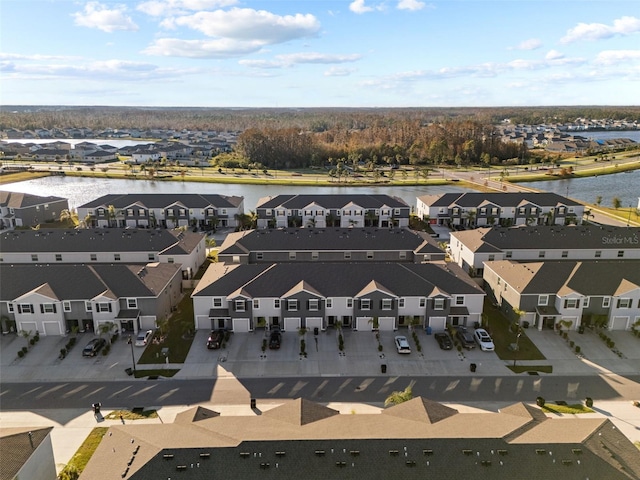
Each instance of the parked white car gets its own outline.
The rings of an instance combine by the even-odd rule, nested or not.
[[[396,348],[398,353],[405,354],[409,354],[411,353],[411,349],[406,337],[404,336],[395,336],[395,342]]]
[[[488,333],[485,329],[479,328],[474,331],[474,336],[476,343],[480,346],[481,350],[486,351],[494,351],[495,347],[493,341]]]
[[[135,346],[146,346],[151,339],[153,335],[153,330],[149,330],[145,331],[139,331],[135,341]]]

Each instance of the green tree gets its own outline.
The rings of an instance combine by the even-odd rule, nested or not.
[[[612,202],[613,208],[617,210],[618,209],[622,206],[622,202],[620,198],[618,197],[613,197]]]
[[[395,391],[390,394],[385,400],[384,405],[385,407],[391,405],[397,405],[412,399],[413,397],[412,388],[410,384],[402,391]]]

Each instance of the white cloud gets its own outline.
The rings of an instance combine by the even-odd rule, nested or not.
[[[605,39],[620,35],[625,36],[640,32],[640,19],[634,17],[626,16],[618,19],[614,20],[613,25],[608,25],[600,23],[594,23],[588,24],[584,23],[580,23],[575,27],[567,31],[566,35],[559,41],[566,44],[578,41],[589,40],[598,40]]]
[[[545,55],[545,59],[550,60],[556,60],[564,58],[564,54],[555,50],[551,50]]]
[[[241,42],[230,39],[202,40],[187,40],[172,38],[164,38],[156,40],[141,52],[145,54],[157,56],[165,56],[195,58],[204,58],[219,59],[236,57],[259,51],[262,46],[262,42]]]
[[[209,12],[202,11],[192,15],[178,17],[171,19],[171,23],[176,26],[182,26],[196,30],[210,37],[219,37],[251,42],[256,41],[265,44],[275,44],[285,42],[293,39],[317,35],[320,29],[320,23],[314,15],[308,14],[300,14],[280,16],[263,10],[257,10],[246,8],[234,8],[228,11],[220,10]]]
[[[397,9],[404,10],[417,11],[422,9],[425,7],[425,3],[417,0],[399,0],[397,5]]]
[[[286,68],[301,64],[336,64],[354,62],[362,58],[362,56],[358,54],[339,55],[333,54],[326,54],[311,52],[277,55],[274,60],[241,60],[239,64],[253,68],[269,69],[278,68]]]
[[[19,60],[32,60],[36,61],[47,60],[60,60],[64,59],[69,60],[74,59],[79,57],[63,55],[52,55],[30,54],[30,55],[10,53],[4,53],[0,52],[0,60],[6,59]]]
[[[168,15],[178,15],[185,14],[190,11],[198,11],[231,6],[236,5],[239,0],[150,0],[139,4],[136,9],[151,16],[158,17]]]
[[[373,8],[365,5],[365,0],[354,0],[349,6],[349,10],[355,13],[360,14],[370,12],[374,10]]]
[[[603,51],[598,54],[596,58],[595,63],[601,65],[613,65],[623,63],[631,62],[640,60],[640,50],[610,50],[608,51]]]
[[[542,41],[536,38],[532,38],[523,41],[514,47],[510,47],[509,49],[514,50],[534,50],[540,48],[542,45]]]
[[[126,5],[113,5],[111,8],[98,2],[88,2],[84,7],[83,11],[72,14],[75,20],[75,25],[91,28],[95,28],[110,33],[118,30],[137,31],[138,27],[126,13],[127,9]]]
[[[340,67],[332,67],[330,68],[324,72],[324,76],[326,77],[337,76],[348,76],[355,72],[356,71],[355,69]]]

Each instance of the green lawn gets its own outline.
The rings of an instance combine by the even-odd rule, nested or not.
[[[139,365],[165,363],[165,358],[162,353],[162,348],[168,348],[169,363],[184,363],[192,343],[193,339],[193,305],[190,295],[192,291],[187,291],[178,306],[177,311],[172,314],[167,324],[167,329],[164,342],[157,344],[152,343],[147,346],[138,363]],[[160,334],[157,330],[156,336]]]
[[[509,330],[510,323],[500,310],[493,306],[491,302],[487,298],[484,305],[484,312],[488,318],[488,325],[487,329],[490,333],[494,342],[496,353],[501,360],[545,360],[544,355],[540,352],[532,341],[526,335],[527,330],[523,328],[523,333],[518,341],[518,351],[514,351],[510,349],[510,345],[516,343],[517,335]]]
[[[551,413],[564,414],[573,414],[594,413],[594,410],[583,405],[579,404],[561,405],[545,403],[544,407],[541,407],[542,411]]]
[[[107,427],[98,427],[93,429],[86,439],[78,449],[70,461],[60,473],[58,478],[64,480],[77,478],[77,475],[81,474],[93,454],[97,448],[108,429]]]

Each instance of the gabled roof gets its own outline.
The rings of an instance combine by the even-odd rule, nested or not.
[[[51,196],[44,197],[30,194],[18,192],[0,191],[0,206],[4,206],[19,209],[39,205],[56,202],[66,201],[66,198]]]
[[[321,293],[305,280],[301,280],[301,281],[284,294],[283,297],[284,298],[288,297],[300,292],[305,291],[321,297]]]
[[[46,439],[49,435],[53,427],[17,427],[13,428],[0,428],[0,450],[1,454],[0,469],[0,480],[15,480],[17,474],[34,452]],[[55,474],[55,466],[52,462],[51,471]]]
[[[382,284],[375,280],[371,280],[365,287],[358,292],[355,296],[357,298],[367,295],[375,291],[380,291],[387,294],[392,296],[396,296],[395,294],[385,287]]]
[[[339,411],[323,406],[317,403],[302,398],[298,398],[275,408],[267,411],[262,414],[266,417],[293,424],[302,426],[337,415],[339,415]]]
[[[205,208],[210,205],[220,208],[237,208],[243,200],[243,197],[229,196],[225,196],[214,194],[193,194],[178,193],[174,194],[113,194],[102,196],[77,208],[91,208],[108,207],[110,204],[119,209],[126,208],[126,206],[136,202],[140,202],[150,208],[165,208],[176,203],[184,205],[188,208]]]
[[[175,423],[183,423],[187,424],[216,417],[220,415],[220,413],[210,409],[201,406],[197,406],[189,409],[176,415],[175,419]]]
[[[458,410],[444,405],[438,402],[435,402],[422,397],[417,397],[410,400],[388,408],[382,411],[383,414],[390,415],[427,423],[433,424],[457,414]]]
[[[279,195],[271,197],[266,197],[259,200],[256,208],[265,209],[283,208],[292,209],[303,209],[310,204],[314,203],[326,209],[340,209],[352,203],[366,209],[379,208],[385,206],[396,208],[409,208],[405,201],[397,197],[385,195],[372,194],[374,195],[362,194],[345,195],[339,194],[335,195],[331,194],[301,195]]]
[[[542,207],[554,207],[558,205],[573,206],[581,206],[581,204],[570,199],[559,195],[555,193],[547,192],[534,193],[528,192],[511,192],[489,193],[465,192],[467,193],[445,193],[438,198],[434,198],[430,196],[419,197],[421,201],[427,205],[435,207],[440,206],[452,207],[457,206],[464,208],[477,208],[486,201],[501,207],[516,207],[523,202],[527,202],[534,205]]]

